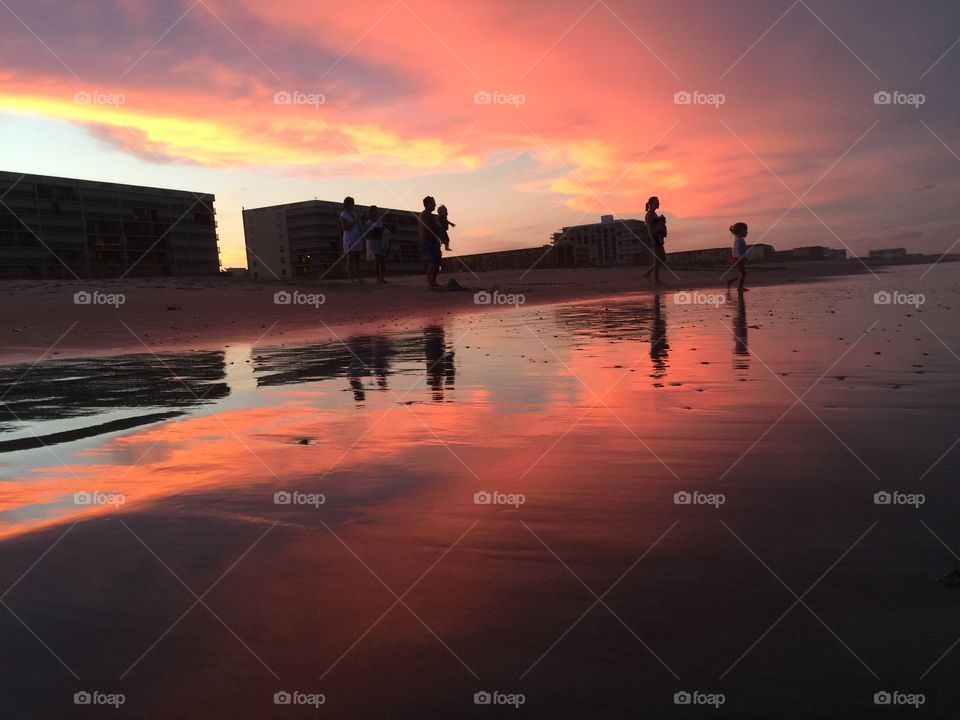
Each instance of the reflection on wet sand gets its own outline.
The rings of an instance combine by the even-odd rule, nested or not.
[[[39,447],[126,429],[177,416],[189,407],[218,401],[231,394],[226,379],[225,353],[221,351],[205,351],[193,353],[157,356],[141,354],[109,358],[52,361],[31,366],[16,365],[0,367],[0,433],[12,433],[26,426],[36,428],[17,438],[0,442],[0,452]],[[135,408],[177,408],[172,412],[152,413],[111,419],[104,422],[81,427],[53,422],[112,413]]]
[[[356,379],[373,376],[377,379],[377,387],[384,390],[388,388],[387,378],[396,372],[395,366],[404,363],[416,363],[422,359],[423,348],[416,334],[391,336],[355,336],[344,342],[330,342],[301,347],[263,347],[255,348],[252,355],[254,371],[258,387],[265,387],[315,382],[340,377]]]
[[[653,371],[650,376],[657,381],[665,378],[668,365],[667,361],[670,347],[667,335],[667,327],[666,318],[663,312],[661,295],[657,294],[653,297],[650,327],[650,356],[653,367]]]
[[[553,314],[559,324],[566,330],[572,330],[575,337],[592,341],[606,339],[621,340],[641,338],[646,332],[645,321],[651,316],[653,305],[650,297],[622,299],[608,304],[588,303],[569,306],[560,306],[554,309]]]
[[[748,371],[749,365],[748,332],[746,314],[745,298],[743,293],[738,293],[737,310],[733,320],[734,349],[733,368]]]
[[[454,389],[456,371],[454,361],[454,351],[447,349],[444,326],[429,326],[424,329],[424,350],[426,365],[427,382],[432,390],[432,399],[436,402],[444,402],[444,389]]]
[[[280,717],[272,699],[280,687],[326,693],[325,718],[493,717],[472,698],[483,687],[526,693],[535,717],[634,717],[639,706],[657,718],[675,714],[676,677],[717,677],[785,610],[784,592],[756,563],[745,543],[790,577],[815,578],[875,522],[871,475],[808,413],[782,423],[785,389],[765,368],[744,385],[728,366],[732,320],[735,363],[748,361],[746,307],[670,307],[657,297],[610,308],[594,303],[552,313],[500,314],[384,337],[363,337],[305,348],[231,350],[227,371],[231,396],[213,411],[58,450],[67,466],[36,450],[28,470],[0,485],[0,588],[16,586],[4,599],[45,645],[0,607],[0,676],[11,678],[3,707],[11,717],[74,717],[77,682],[52,656],[53,651],[92,687],[109,688],[121,674],[132,718],[210,717],[198,698],[216,698],[216,717]],[[848,392],[826,384],[812,388],[810,403],[850,446],[896,478],[950,446],[955,423],[923,423],[911,408],[936,402],[944,420],[956,419],[956,360],[933,339],[897,344],[875,332],[837,370],[871,379]],[[946,645],[942,634],[956,607],[925,575],[943,562],[944,551],[908,519],[919,549],[906,550],[895,535],[871,535],[831,577],[827,619],[869,663],[893,646],[909,667],[926,667]],[[730,677],[730,698],[765,698],[773,681],[794,697],[856,689],[869,705],[875,684],[826,632],[817,646],[807,623],[783,623]],[[843,351],[834,338],[862,331],[862,320],[835,317],[801,298],[793,325],[765,322],[749,350],[777,370],[814,379]],[[893,354],[905,365],[939,349],[936,370],[898,391],[887,388]],[[77,507],[63,500],[81,490],[126,494],[123,508]],[[675,504],[680,488],[726,493],[723,509]],[[949,457],[927,479],[943,497],[952,489],[956,463]],[[476,503],[478,490],[523,493],[528,502],[517,506]],[[273,501],[278,490],[325,494],[319,506]],[[950,527],[952,506],[932,503],[924,510],[933,527]],[[807,717],[777,697],[758,717]],[[874,437],[896,423],[904,443],[877,448]],[[609,598],[593,614],[578,580]],[[796,680],[797,647],[814,674],[808,686]],[[193,590],[214,589],[194,611],[179,578]],[[890,598],[882,619],[865,617],[864,607]],[[673,381],[653,390],[644,369],[666,376]],[[840,391],[848,404],[841,414],[826,406]],[[910,407],[909,423],[894,415],[894,401]],[[906,626],[907,641],[875,629]],[[399,398],[385,390],[406,380]],[[945,315],[924,320],[949,328]],[[817,541],[798,548],[800,535]]]

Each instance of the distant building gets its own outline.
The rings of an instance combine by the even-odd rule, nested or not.
[[[250,277],[264,279],[309,278],[342,276],[345,272],[339,216],[342,209],[342,202],[310,200],[260,208],[243,210],[244,234]],[[422,267],[417,224],[417,213],[412,211],[381,208],[386,213],[385,222],[391,233],[391,246],[388,258],[390,270],[418,270]],[[362,216],[368,208],[358,205],[354,211]]]
[[[783,251],[775,251],[773,259],[779,261],[808,260],[847,260],[846,249],[833,249],[822,246],[805,246]]]
[[[219,251],[214,203],[216,197],[211,194],[0,171],[0,278],[98,278],[215,275],[219,274]]]
[[[632,219],[618,220],[608,215],[602,217],[600,223],[596,223],[566,227],[553,234],[552,243],[556,250],[558,263],[562,267],[617,265],[648,263],[649,251],[646,241],[647,237],[646,226],[643,221]]]
[[[553,246],[547,245],[541,247],[510,250],[444,257],[443,262],[443,272],[478,272],[498,270],[521,270],[554,268],[558,266],[557,252]]]
[[[869,251],[869,259],[888,260],[906,259],[907,255],[905,248],[892,248],[890,249],[873,250]]]
[[[730,265],[732,260],[732,249],[729,245],[724,247],[666,253],[666,258],[668,266],[721,266]],[[775,253],[773,246],[766,244],[753,244],[747,246],[747,258],[753,262],[763,262],[772,258]]]

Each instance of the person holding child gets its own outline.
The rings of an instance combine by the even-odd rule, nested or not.
[[[644,278],[649,278],[652,272],[654,283],[662,284],[660,278],[660,268],[666,265],[666,259],[664,247],[664,241],[667,235],[666,217],[655,212],[660,206],[659,197],[653,196],[648,199],[646,206],[645,224],[648,236],[647,240],[651,255],[651,265],[644,274]]]

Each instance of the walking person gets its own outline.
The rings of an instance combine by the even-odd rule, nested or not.
[[[432,213],[436,206],[436,201],[432,196],[428,196],[423,199],[424,210],[418,215],[418,227],[421,249],[427,260],[427,282],[430,287],[440,287],[437,278],[442,260],[440,245],[439,224],[437,216]]]
[[[746,274],[746,264],[748,249],[745,239],[748,233],[748,227],[746,223],[742,222],[737,222],[729,228],[730,232],[734,235],[733,252],[732,251],[733,269],[737,270],[737,275],[726,282],[728,290],[734,282],[738,282],[738,292],[741,296],[745,291],[744,285]]]
[[[644,278],[649,278],[652,272],[655,284],[662,284],[660,277],[660,268],[665,265],[664,241],[667,235],[666,217],[655,212],[660,206],[659,197],[653,196],[647,200],[646,207],[645,223],[648,237],[648,243],[651,254],[651,265],[644,274]]]
[[[343,209],[340,215],[340,225],[342,233],[342,248],[347,260],[347,270],[348,278],[357,282],[362,282],[360,266],[362,242],[362,224],[356,212],[354,198],[347,196],[343,203]]]

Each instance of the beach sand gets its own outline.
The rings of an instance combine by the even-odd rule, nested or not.
[[[10,309],[0,330],[0,362],[33,361],[48,351],[50,358],[146,351],[192,350],[221,347],[228,342],[265,342],[302,343],[332,339],[370,330],[391,331],[459,314],[492,309],[475,303],[473,293],[429,290],[422,276],[399,276],[380,286],[370,279],[360,286],[342,280],[317,283],[286,283],[218,279],[129,279],[121,281],[0,281],[0,294]],[[527,306],[568,300],[615,296],[658,289],[642,276],[643,268],[592,268],[440,274],[442,284],[453,278],[467,288],[522,295]],[[825,261],[751,266],[748,286],[788,283],[868,271],[858,261],[830,262]],[[661,293],[723,286],[724,269],[682,270],[665,273]],[[274,302],[275,293],[284,291],[323,295],[324,305],[279,305]],[[123,305],[77,305],[73,299],[77,292],[123,295]]]
[[[190,368],[190,352],[176,362],[176,380],[223,390],[210,405],[174,398],[184,417],[77,442],[1,455],[0,544],[0,667],[4,708],[13,717],[83,717],[72,696],[80,690],[124,693],[117,717],[252,718],[318,715],[311,708],[275,706],[277,691],[324,694],[319,716],[335,718],[680,717],[702,713],[725,718],[875,718],[877,691],[925,692],[925,705],[910,717],[956,718],[960,591],[935,582],[958,562],[956,455],[960,334],[953,319],[960,286],[954,265],[917,280],[922,268],[785,285],[796,274],[760,276],[741,307],[734,293],[717,305],[677,304],[670,292],[716,285],[715,276],[693,273],[660,296],[612,297],[635,278],[630,271],[600,271],[590,279],[593,297],[479,314],[468,296],[417,289],[325,286],[343,304],[382,290],[410,297],[404,331],[373,321],[361,336],[304,347],[283,347],[296,332],[205,356],[203,370]],[[235,305],[200,313],[201,300],[223,291],[260,308],[262,288],[241,286],[182,291],[175,302],[154,286],[154,301],[188,303],[192,291],[200,318],[228,312],[251,334],[260,328]],[[152,356],[64,366],[79,385],[121,361],[159,374],[140,403],[156,406],[174,387]],[[74,508],[65,499],[79,490],[126,494],[121,508]],[[927,293],[923,308],[874,304],[876,289],[916,289]],[[676,707],[674,695],[685,691],[724,695],[721,709]],[[476,692],[523,693],[522,708],[475,705]],[[925,494],[923,506],[875,504],[881,491]],[[535,284],[532,275],[502,291],[529,289],[532,298],[572,290]],[[276,503],[277,491],[324,495],[322,505]],[[477,503],[476,492],[524,496],[516,505]],[[724,496],[718,505],[677,503],[682,492]],[[324,333],[304,320],[297,332]]]

